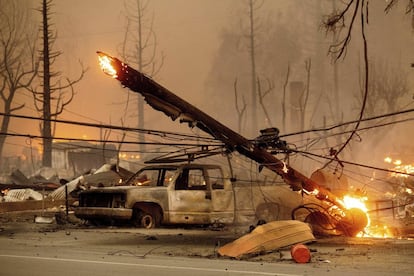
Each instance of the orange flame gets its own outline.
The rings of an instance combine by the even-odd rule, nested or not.
[[[113,65],[112,66],[112,61],[113,61],[111,57],[101,52],[98,52],[98,56],[100,65],[103,72],[110,76],[114,78],[116,78],[118,77],[117,72]]]
[[[392,172],[391,175],[391,176],[396,177],[407,178],[414,173],[414,166],[410,164],[406,165],[403,164],[401,160],[397,159],[398,160],[393,160],[392,158],[388,157],[387,156],[384,160],[385,163],[393,164],[395,167],[392,169],[396,172]]]
[[[367,215],[368,221],[367,225],[364,230],[356,235],[358,237],[367,237],[384,238],[388,238],[393,236],[391,232],[386,225],[372,224],[369,214],[368,209],[365,203],[368,199],[367,197],[354,197],[347,195],[345,195],[342,202],[347,209],[357,208],[363,211]]]
[[[356,198],[352,197],[348,195],[345,195],[343,199],[344,206],[348,209],[355,208],[357,208],[362,210],[365,212],[369,211],[368,210],[364,202],[365,201],[368,199],[366,197]]]

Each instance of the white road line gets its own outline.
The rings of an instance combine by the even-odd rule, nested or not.
[[[293,274],[273,273],[267,272],[245,271],[222,269],[204,268],[181,266],[170,266],[162,265],[140,264],[130,263],[114,262],[110,262],[87,260],[59,258],[41,257],[31,256],[7,255],[0,255],[0,257],[9,258],[31,259],[36,260],[59,261],[68,262],[89,263],[107,265],[119,265],[130,266],[145,267],[166,269],[187,270],[201,271],[216,272],[222,272],[238,274],[261,275],[284,276],[300,276],[297,274]]]

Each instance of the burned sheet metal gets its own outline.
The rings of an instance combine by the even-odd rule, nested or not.
[[[8,190],[5,194],[3,198],[4,203],[5,202],[15,202],[29,200],[42,200],[43,196],[42,194],[32,189],[14,189],[12,190]]]

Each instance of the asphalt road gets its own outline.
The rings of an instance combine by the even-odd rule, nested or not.
[[[311,246],[315,251],[310,264],[298,264],[291,260],[288,252],[276,252],[242,260],[234,260],[217,256],[217,247],[235,239],[234,233],[199,229],[159,229],[151,230],[128,228],[81,228],[74,226],[39,225],[32,222],[16,223],[8,222],[0,224],[0,275],[40,275],[45,276],[112,275],[156,275],[181,276],[194,275],[198,276],[209,275],[335,275],[361,275],[365,276],[396,275],[413,275],[414,241],[374,241],[336,240],[332,242],[316,244]]]
[[[144,246],[139,248],[134,243],[133,235],[126,230],[114,230],[109,233],[107,229],[101,230],[97,229],[86,233],[87,237],[83,237],[84,233],[73,231],[69,232],[65,231],[60,232],[20,233],[15,232],[11,235],[0,235],[0,262],[1,266],[0,275],[24,276],[29,275],[56,276],[109,275],[164,275],[171,276],[238,275],[308,275],[310,267],[305,265],[291,264],[278,264],[263,262],[252,262],[236,260],[227,260],[203,258],[196,257],[192,258],[172,256],[171,257],[154,254]],[[125,237],[118,239],[119,247],[113,238],[113,234]],[[89,240],[83,245],[76,246],[85,238]],[[204,239],[204,234],[201,230],[200,239]],[[114,241],[105,240],[105,236]],[[157,233],[166,232],[159,229]],[[126,245],[125,239],[131,243]]]
[[[0,254],[0,260],[1,268],[0,275],[27,276],[25,275],[58,276],[92,276],[96,275],[103,276],[125,275],[178,276],[202,276],[213,275],[217,276],[226,275],[249,275],[253,276],[268,275],[282,275],[286,276],[301,275],[362,275],[366,276],[375,275],[411,275],[406,274],[372,271],[350,269],[328,269],[323,266],[314,268],[308,264],[286,264],[262,262],[253,262],[229,260],[217,260],[194,258],[151,256],[143,258],[138,258],[129,254],[108,256],[96,252],[92,255],[74,251],[66,254],[59,254],[59,256],[34,256],[31,254],[39,255],[39,252],[35,250],[25,250],[19,254],[13,250],[15,254]]]
[[[41,257],[21,255],[0,255],[0,261],[2,269],[1,275],[40,275],[44,276],[67,275],[89,275],[98,275],[102,276],[109,275],[153,275],[184,276],[225,275],[302,275],[312,273],[305,268],[295,267],[291,265],[273,264],[268,264],[234,261],[206,260],[200,259],[169,257],[152,256],[144,259],[137,259],[133,257],[119,256],[107,257],[99,259],[100,255],[92,258],[77,258],[77,256],[47,257]],[[312,271],[313,276],[318,272]]]

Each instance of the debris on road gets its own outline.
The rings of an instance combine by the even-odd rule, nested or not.
[[[301,244],[297,244],[291,247],[291,255],[293,260],[297,263],[306,263],[310,262],[311,258],[310,250],[309,249],[306,245]]]
[[[286,220],[284,221],[274,221],[258,226],[250,233],[243,236],[238,239],[219,248],[218,253],[222,256],[237,258],[239,258],[244,255],[264,253],[300,243],[304,244],[310,242],[315,241],[315,238],[309,225],[303,222],[292,220]]]
[[[40,224],[51,224],[55,222],[55,217],[38,216],[35,216],[35,218],[34,222]]]
[[[12,189],[14,190],[10,190],[4,191],[4,197],[3,195],[2,201],[7,202],[15,202],[29,200],[42,200],[43,196],[42,194],[32,189]]]
[[[77,200],[76,198],[79,191],[90,189],[94,187],[110,186],[114,186],[118,185],[130,177],[133,173],[126,170],[115,165],[105,164],[97,169],[79,176],[69,182],[58,179],[54,170],[49,168],[42,168],[36,175],[29,178],[24,175],[20,170],[14,170],[7,178],[2,178],[0,199],[0,213],[13,211],[34,210],[38,210],[46,208],[58,207],[63,204],[64,206],[67,199],[72,203]]]

